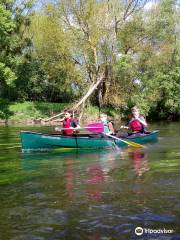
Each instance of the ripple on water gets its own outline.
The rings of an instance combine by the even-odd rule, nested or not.
[[[180,240],[180,236],[175,232],[172,236],[163,234],[150,234],[146,236],[140,237],[135,236],[134,229],[138,226],[143,226],[154,229],[160,226],[178,228],[180,212],[179,189],[179,163],[178,159],[180,155],[179,148],[180,136],[177,125],[174,132],[168,132],[168,127],[162,132],[158,144],[146,144],[146,149],[138,152],[137,150],[128,148],[115,154],[115,151],[111,152],[101,151],[97,152],[72,153],[38,154],[22,155],[18,148],[11,148],[11,143],[15,142],[20,129],[13,130],[8,139],[4,140],[5,134],[1,140],[3,145],[6,140],[9,145],[5,148],[2,144],[0,160],[1,162],[0,170],[2,174],[0,176],[2,182],[0,198],[1,202],[0,215],[0,224],[3,229],[4,236],[3,240],[9,239],[14,240],[57,240],[61,239],[74,240],[98,239],[105,240],[124,240],[128,239],[151,240]],[[87,194],[94,194],[92,199]],[[10,239],[8,233],[13,233]]]
[[[143,221],[151,222],[155,222],[168,223],[176,221],[178,219],[174,216],[170,215],[161,215],[152,213],[148,213],[146,212],[144,213],[136,214],[132,216],[128,216],[127,218],[134,221],[140,221],[145,222]]]

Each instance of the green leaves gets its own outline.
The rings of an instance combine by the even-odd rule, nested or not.
[[[0,62],[0,82],[4,82],[9,86],[14,86],[14,80],[17,78],[15,74],[9,67],[5,66],[5,64]]]
[[[6,9],[4,5],[0,4],[0,43],[2,44],[5,39],[5,37],[7,37],[9,33],[10,33],[14,30],[15,26],[15,24],[12,20],[12,13],[10,11]]]
[[[13,69],[12,68],[12,64],[11,64],[13,56],[10,54],[12,47],[12,45],[11,40],[12,42],[11,36],[16,26],[12,19],[12,13],[8,10],[6,9],[5,5],[1,4],[0,5],[0,53],[0,85],[1,83],[0,96],[1,96],[6,88],[13,86],[16,75]]]
[[[8,100],[6,99],[4,99],[0,98],[0,118],[3,119],[8,120],[8,118],[14,113],[10,110],[9,109],[9,104],[10,104]]]
[[[138,104],[146,114],[153,112],[166,117],[174,113],[179,115],[179,91],[180,65],[179,61],[180,45],[180,36],[178,15],[179,11],[176,7],[176,1],[168,0],[160,0],[153,6],[149,8],[143,8],[144,1],[105,1],[86,0],[78,1],[74,0],[50,1],[40,9],[39,7],[32,10],[33,0],[19,1],[6,0],[2,0],[0,6],[0,95],[11,100],[39,100],[72,102],[86,94],[87,88],[97,82],[102,73],[106,73],[102,83],[98,86],[90,100],[93,104],[101,105],[122,109],[126,109],[134,104]]]

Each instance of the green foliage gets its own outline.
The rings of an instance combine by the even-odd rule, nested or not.
[[[55,114],[63,110],[67,105],[67,104],[52,103],[40,102],[25,102],[21,103],[11,103],[9,108],[10,110],[10,111],[14,113],[14,115],[10,117],[10,120],[18,122],[21,121],[25,121],[29,120],[30,121],[34,119],[43,118],[49,117],[50,115]]]
[[[0,118],[6,120],[8,120],[10,116],[14,115],[13,114],[13,111],[10,110],[9,107],[10,104],[8,100],[6,99],[1,99],[0,97]]]
[[[171,66],[163,71],[158,73],[157,80],[159,83],[159,89],[160,95],[159,100],[157,103],[157,108],[161,117],[166,119],[169,116],[176,115],[176,116],[180,115],[180,100],[179,95],[180,89],[180,85],[179,81],[180,77],[180,58],[176,56],[175,60],[174,65],[172,68]]]
[[[151,117],[168,118],[172,116],[179,116],[180,64],[180,50],[179,11],[174,0],[162,0],[152,3],[152,7],[147,9],[142,6],[145,1],[119,1],[115,0],[109,1],[104,0],[100,1],[88,0],[77,1],[73,0],[63,0],[58,2],[51,0],[40,9],[36,8],[32,12],[33,0],[20,1],[2,0],[0,6],[0,98],[12,101],[39,101],[62,102],[72,102],[86,94],[88,87],[96,83],[104,72],[105,79],[97,88],[90,100],[90,104],[108,108],[120,109],[125,112],[133,105],[138,105],[144,114]],[[35,106],[31,109],[38,118],[41,114]],[[4,107],[4,118],[10,116]],[[42,111],[47,111],[42,107]]]
[[[1,83],[5,83],[8,86],[12,86],[14,81],[16,78],[16,76],[14,72],[8,67],[3,63],[0,63],[0,81]]]
[[[34,54],[36,59],[40,59],[41,63],[40,69],[44,74],[44,78],[40,80],[42,85],[46,85],[46,96],[47,100],[49,94],[51,97],[50,101],[56,100],[56,97],[62,101],[68,101],[68,98],[73,100],[73,90],[77,84],[80,78],[77,70],[74,63],[70,57],[70,48],[67,37],[64,33],[62,27],[59,23],[59,19],[57,18],[55,10],[48,6],[45,11],[43,16],[34,16],[32,20],[32,30],[33,34],[34,46],[36,51]],[[53,10],[52,15],[50,14]]]
[[[16,86],[16,81],[20,76],[18,72],[18,66],[24,62],[25,56],[28,50],[29,39],[25,37],[25,30],[29,23],[28,21],[27,12],[31,6],[30,1],[20,1],[18,2],[10,0],[3,0],[0,4],[0,97],[6,101],[10,101],[16,98],[17,100],[18,90]],[[6,107],[1,107],[1,112],[2,118],[8,118],[10,112],[8,112],[8,104],[5,104]]]
[[[166,119],[172,115],[178,117],[179,115],[179,91],[180,85],[179,80],[180,76],[179,69],[179,43],[180,35],[178,30],[176,27],[178,23],[178,19],[176,15],[178,10],[175,10],[175,2],[170,0],[171,1],[161,1],[156,4],[156,7],[149,10],[149,14],[142,18],[139,16],[132,19],[126,24],[127,32],[121,31],[119,35],[120,48],[126,52],[133,52],[135,63],[130,70],[127,71],[127,77],[136,67],[135,78],[140,80],[140,84],[130,85],[131,90],[129,98],[127,102],[127,106],[130,107],[134,105],[138,105],[144,114],[148,115],[152,118],[162,118]]]
[[[1,85],[0,92],[0,97],[6,96],[5,95],[6,91],[9,87],[13,85],[13,83],[16,78],[15,72],[14,72],[12,63],[13,61],[13,56],[9,53],[13,47],[12,38],[11,40],[11,35],[15,28],[15,24],[12,19],[12,13],[8,10],[6,8],[1,2],[0,7],[0,87]]]

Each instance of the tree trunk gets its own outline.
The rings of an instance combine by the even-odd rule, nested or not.
[[[98,77],[96,83],[92,84],[86,94],[72,107],[70,109],[73,111],[77,110],[79,106],[82,106],[80,105],[85,103],[85,102],[92,93],[96,90],[100,83],[102,83],[103,80],[107,78],[107,76],[108,72],[107,67],[106,67],[104,72]],[[60,116],[63,115],[63,112],[62,112],[58,114],[43,121],[47,122]]]
[[[72,110],[76,110],[81,104],[85,102],[90,95],[96,90],[99,84],[103,81],[104,77],[103,76],[99,77],[99,78],[95,84],[91,85],[91,86],[85,95],[81,98],[79,102],[72,107]]]

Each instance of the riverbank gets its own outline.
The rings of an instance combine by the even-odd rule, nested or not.
[[[56,115],[69,107],[71,105],[68,103],[60,103],[38,102],[31,102],[25,101],[27,102],[22,102],[4,103],[0,102],[0,125],[33,125],[35,124],[46,125],[47,123],[43,121],[43,120],[55,115]],[[85,124],[89,122],[96,121],[99,117],[99,108],[96,106],[87,106],[84,110],[83,116],[81,119],[81,123]],[[101,108],[101,112],[106,112],[109,116],[110,120],[114,122],[119,122],[123,119],[126,123],[128,115],[128,111],[123,113],[120,109],[106,108]],[[160,119],[153,115],[148,117],[148,121],[162,121],[162,120],[171,122],[172,121],[178,121],[180,120],[178,116],[173,118],[170,115],[168,119]],[[79,118],[79,114],[77,112],[77,118]]]
[[[20,103],[11,103],[2,108],[6,110],[4,110],[3,114],[1,114],[0,124],[9,124],[7,125],[22,124],[28,125],[41,124],[46,125],[46,124],[43,120],[48,118],[61,112],[65,109],[68,108],[69,104],[67,103],[58,103],[38,102],[24,102]],[[84,111],[82,122],[87,122],[97,120],[99,115],[99,111],[98,107],[92,106],[88,106]],[[101,110],[104,111],[108,113],[112,119],[119,120],[121,117],[121,113],[112,109],[111,109],[106,108]]]

